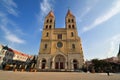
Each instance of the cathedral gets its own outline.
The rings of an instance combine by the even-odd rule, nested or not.
[[[55,28],[55,16],[53,12],[54,11],[50,11],[46,17],[45,17],[41,40],[40,47],[38,55],[37,68],[39,70],[53,70],[68,71],[72,71],[81,69],[83,65],[84,61],[82,46],[81,40],[79,36],[78,35],[77,29],[75,16],[74,16],[70,10],[68,10],[68,11],[65,18],[65,28]]]

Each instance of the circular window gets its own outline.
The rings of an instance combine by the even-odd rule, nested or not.
[[[63,46],[62,42],[58,42],[57,45],[58,48],[61,48]]]

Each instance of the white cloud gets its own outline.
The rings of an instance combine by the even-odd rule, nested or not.
[[[9,41],[15,43],[20,43],[18,44],[25,43],[25,41],[21,39],[11,32],[4,26],[0,26],[0,28],[4,31],[5,35],[5,38]]]
[[[120,34],[114,36],[110,39],[109,40],[108,42],[110,42],[110,47],[107,54],[108,54],[109,57],[114,56],[112,55],[117,56],[113,54],[116,54],[115,50],[118,49],[118,47],[120,43]],[[117,51],[118,51],[119,50],[117,50]]]
[[[77,19],[78,23],[82,21],[82,17],[83,19],[85,15],[86,16],[94,7],[99,1],[100,0],[95,0],[89,1],[90,0],[86,1],[86,6],[82,8],[84,8],[82,12],[80,11],[82,10],[79,11],[77,15],[78,15]],[[81,16],[80,14],[81,12]]]
[[[42,19],[47,15],[49,11],[53,8],[54,0],[49,1],[51,0],[42,0],[44,1],[40,3],[40,13],[39,14]]]
[[[10,34],[8,35],[7,33],[6,38],[6,39],[14,43],[24,43],[26,42],[15,35],[14,34]]]
[[[12,0],[1,0],[1,4],[6,8],[5,11],[6,9],[8,13],[14,15],[14,16],[18,16],[17,6],[15,2]]]
[[[40,7],[42,16],[43,16],[48,13],[48,10],[49,12],[52,6],[52,4],[48,1],[50,0],[44,0],[42,1],[44,2],[40,3]]]
[[[13,21],[8,18],[8,15],[11,14],[14,16],[18,16],[18,12],[17,9],[16,11],[17,7],[16,3],[12,0],[1,0],[0,3],[0,5],[1,3],[3,8],[4,6],[4,10],[2,11],[0,11],[0,30],[2,30],[3,31],[5,35],[3,35],[7,41],[8,39],[9,42],[21,44],[25,43],[25,41],[23,39],[19,38],[20,37],[16,34],[19,32],[14,33],[10,30],[7,28],[11,26],[11,25],[15,27],[16,27],[16,25]],[[19,30],[21,31],[20,28]]]
[[[90,30],[96,27],[97,27],[97,25],[101,24],[106,21],[108,20],[120,12],[120,0],[115,1],[117,2],[112,6],[112,8],[105,13],[103,14],[105,15],[100,16],[96,19],[95,20],[91,25],[83,28],[83,32],[89,31]]]
[[[40,4],[40,9],[39,13],[37,17],[38,21],[38,23],[43,23],[44,19],[44,18],[48,13],[54,6],[54,0],[43,0]],[[39,28],[40,32],[42,28],[40,27],[40,30]],[[41,24],[38,26],[42,26]]]
[[[89,6],[85,8],[87,9],[82,13],[80,17],[82,18],[84,16],[90,11],[92,7]]]

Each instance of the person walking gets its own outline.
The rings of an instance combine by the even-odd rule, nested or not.
[[[107,74],[109,77],[110,73],[109,70],[107,70]]]

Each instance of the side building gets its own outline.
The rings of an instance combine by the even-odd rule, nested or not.
[[[12,70],[16,69],[20,70],[23,69],[29,71],[31,70],[29,69],[32,69],[36,67],[37,60],[37,56],[33,55],[29,55],[21,52],[8,47],[9,46],[6,46],[0,45],[0,68],[6,70]]]
[[[3,62],[3,58],[5,57],[6,50],[3,50],[4,46],[0,44],[0,69],[4,68],[3,67],[2,65],[4,61]]]
[[[65,28],[55,28],[55,17],[53,11],[50,11],[46,17],[45,16],[44,24],[43,28],[41,41],[40,46],[38,57],[37,64],[37,69],[40,70],[51,70],[70,71],[77,70],[82,68],[84,62],[83,55],[82,45],[80,37],[78,35],[76,21],[75,17],[71,12],[69,9],[68,11],[65,18]]]

